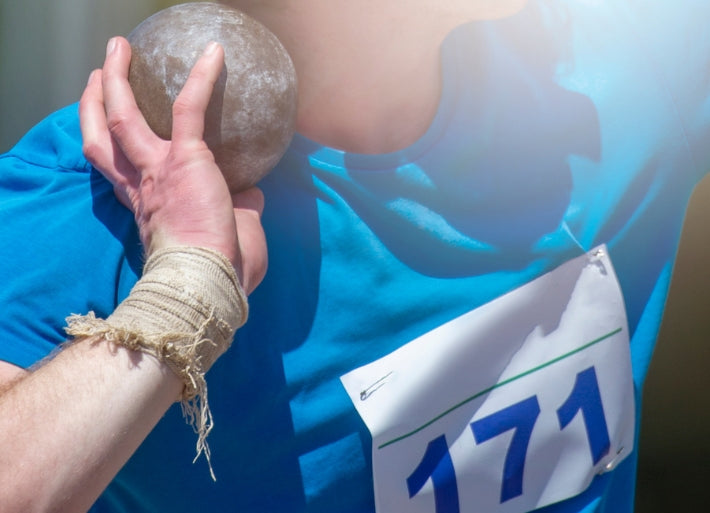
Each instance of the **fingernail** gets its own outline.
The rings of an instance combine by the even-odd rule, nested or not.
[[[108,42],[106,51],[107,55],[111,54],[114,51],[116,47],[116,38],[111,38]]]
[[[214,53],[217,49],[219,45],[218,43],[213,41],[208,44],[205,49],[204,52],[205,55],[209,55]]]

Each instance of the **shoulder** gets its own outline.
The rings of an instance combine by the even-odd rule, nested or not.
[[[0,158],[0,283],[0,306],[4,313],[0,326],[0,358],[25,367],[43,356],[64,340],[64,319],[70,314],[95,310],[98,316],[110,313],[121,296],[126,293],[140,272],[141,250],[132,216],[114,197],[112,187],[82,156],[77,106],[70,106],[51,115],[26,134],[14,148]]]
[[[27,167],[58,168],[65,170],[81,171],[88,172],[92,168],[83,156],[82,149],[82,142],[78,114],[78,104],[72,104],[53,113],[40,122],[24,135],[16,145],[6,154],[0,157],[3,161],[11,158],[18,167],[22,161]],[[7,162],[3,162],[4,167],[7,167]]]

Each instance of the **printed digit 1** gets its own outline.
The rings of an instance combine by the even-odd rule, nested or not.
[[[557,411],[560,429],[564,429],[576,416],[581,409],[593,461],[595,465],[610,451],[610,441],[596,374],[593,366],[577,374],[574,387],[566,401]]]
[[[526,454],[528,446],[534,425],[540,413],[540,408],[536,395],[529,398],[472,423],[471,427],[476,443],[479,444],[510,430],[515,429],[505,460],[503,471],[503,479],[500,502],[504,502],[523,494],[523,478]]]
[[[455,472],[445,436],[441,436],[429,442],[423,458],[419,465],[407,479],[407,484],[410,498],[414,497],[423,487],[427,481],[431,478],[434,490],[435,506],[436,513],[460,513]]]

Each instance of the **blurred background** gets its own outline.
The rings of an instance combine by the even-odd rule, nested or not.
[[[107,39],[113,35],[126,35],[143,19],[160,9],[179,2],[167,0],[0,0],[0,114],[0,151],[4,152],[28,129],[53,110],[78,100],[91,70],[102,64]]]
[[[710,214],[710,182],[706,179],[698,188],[690,205],[661,334],[645,389],[641,443],[637,512],[707,511],[706,477],[710,475],[710,411],[709,407],[710,373],[705,370],[710,360],[710,351],[707,341],[710,333],[710,271],[707,264],[710,253],[710,241],[706,231]],[[9,149],[23,133],[53,110],[78,100],[91,69],[100,67],[108,38],[113,35],[126,35],[143,19],[160,9],[179,2],[167,0],[0,0],[0,153]]]

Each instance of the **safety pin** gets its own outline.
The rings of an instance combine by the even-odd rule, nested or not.
[[[620,456],[625,449],[622,445],[616,452],[615,457],[603,466],[598,473],[598,475],[602,475],[602,474],[610,472],[615,469],[618,464],[620,460]]]
[[[360,400],[364,401],[367,399],[375,392],[380,388],[385,385],[385,380],[394,373],[389,371],[389,373],[376,381],[371,385],[360,392]]]

